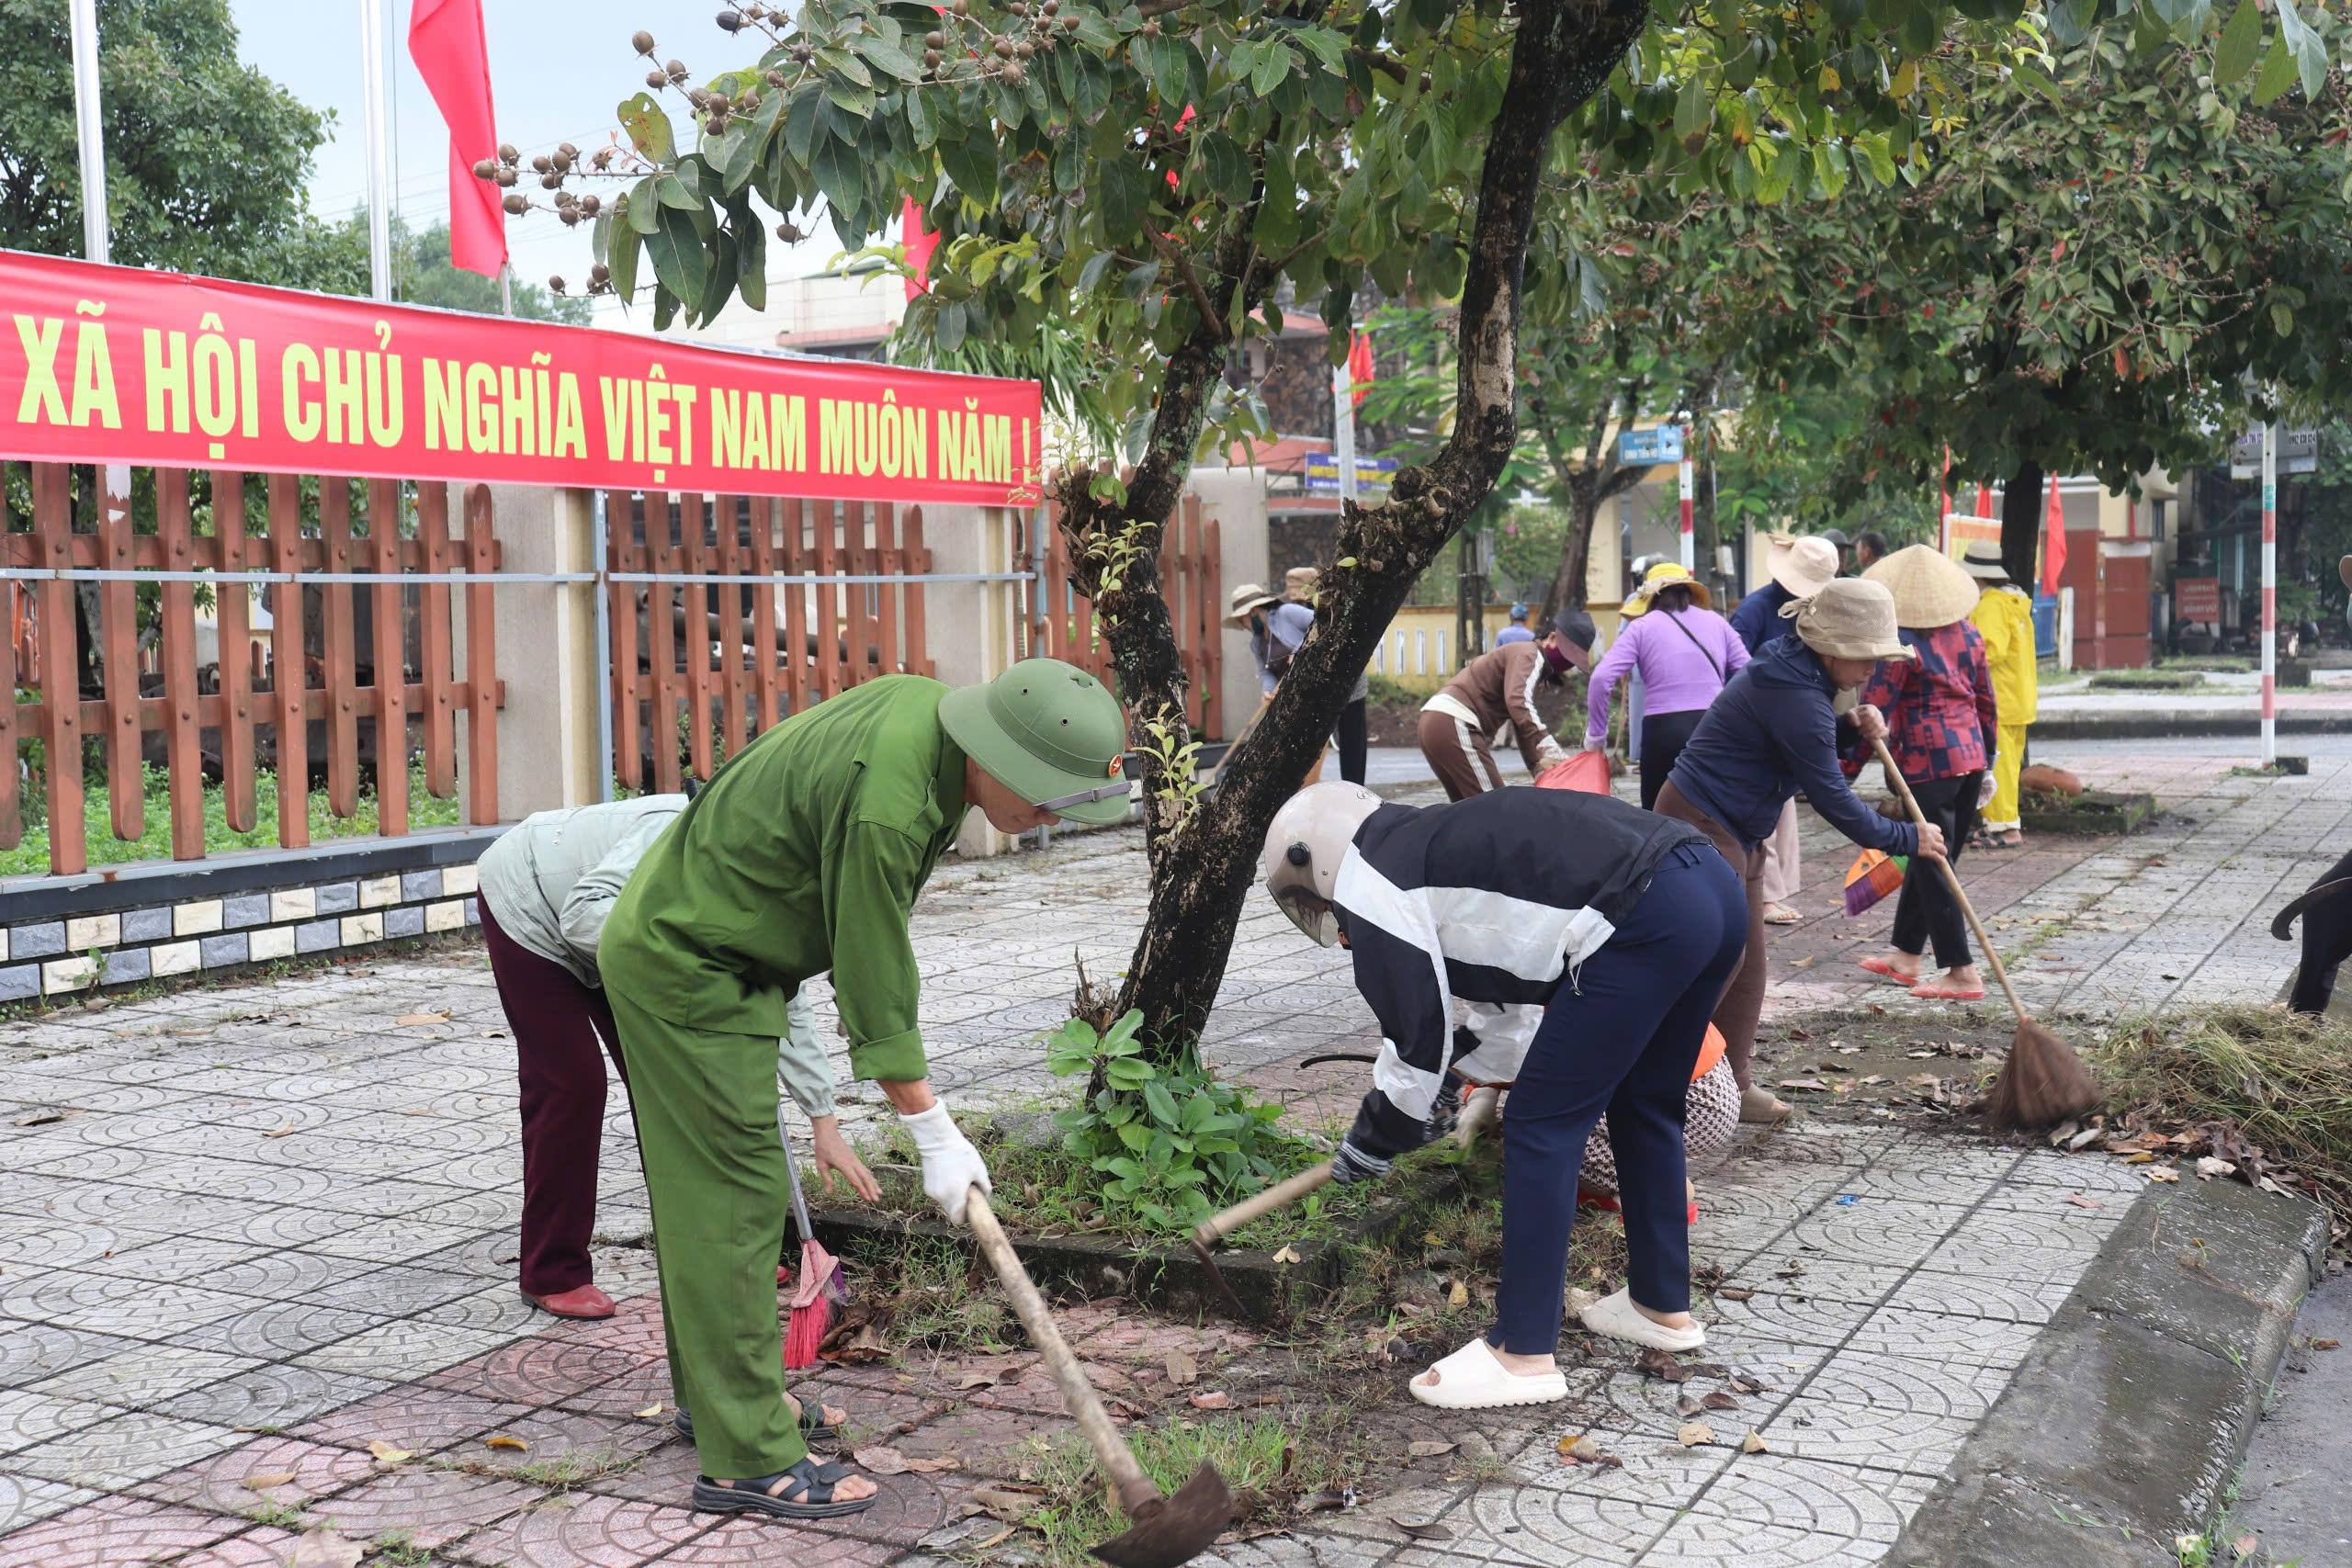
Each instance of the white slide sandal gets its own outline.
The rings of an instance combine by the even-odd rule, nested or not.
[[[1657,1324],[1642,1314],[1631,1302],[1629,1289],[1624,1289],[1585,1306],[1579,1316],[1586,1328],[1597,1334],[1676,1353],[1702,1348],[1705,1342],[1704,1328],[1695,1323],[1689,1328],[1674,1328]]]
[[[1555,1365],[1550,1372],[1535,1375],[1516,1374],[1504,1367],[1482,1336],[1433,1365],[1440,1380],[1435,1387],[1427,1386],[1418,1375],[1408,1384],[1414,1398],[1426,1405],[1452,1409],[1480,1409],[1552,1403],[1567,1397],[1566,1379]]]

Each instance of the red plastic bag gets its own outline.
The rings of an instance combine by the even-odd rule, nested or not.
[[[1599,750],[1589,750],[1580,751],[1563,761],[1547,768],[1533,780],[1538,788],[1575,790],[1603,795],[1611,794],[1611,773],[1605,754]]]

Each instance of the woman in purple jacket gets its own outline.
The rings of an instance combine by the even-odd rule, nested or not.
[[[1599,750],[1605,741],[1610,698],[1616,683],[1629,670],[1638,670],[1645,695],[1639,762],[1642,806],[1650,808],[1702,716],[1732,675],[1750,661],[1750,651],[1724,618],[1712,610],[1709,591],[1679,564],[1655,567],[1623,609],[1622,629],[1589,681],[1587,750]]]

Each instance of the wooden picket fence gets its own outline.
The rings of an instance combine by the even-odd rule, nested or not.
[[[675,792],[687,773],[703,779],[763,731],[811,705],[881,674],[935,672],[927,647],[923,583],[902,580],[931,570],[921,508],[866,502],[614,491],[606,499],[615,757],[619,775],[657,792]],[[690,625],[698,604],[704,626]]]
[[[51,873],[71,875],[87,869],[84,771],[86,744],[101,751],[113,833],[125,840],[143,835],[145,736],[162,735],[174,859],[200,859],[205,851],[205,780],[218,779],[227,825],[252,832],[263,739],[274,752],[281,847],[307,846],[312,773],[322,770],[330,811],[345,819],[356,813],[370,744],[380,835],[407,833],[412,725],[421,727],[427,790],[447,799],[458,791],[458,716],[467,716],[467,819],[481,825],[498,821],[495,711],[500,705],[491,584],[316,581],[318,574],[495,573],[499,561],[487,486],[466,490],[462,536],[451,536],[447,485],[157,468],[123,504],[107,504],[96,469],[65,464],[0,463],[0,565],[19,569],[191,573],[159,580],[160,660],[141,649],[140,581],[113,577],[85,598],[70,578],[16,580],[7,637],[0,638],[0,849],[17,846],[25,830],[19,779],[34,775],[44,783]],[[268,572],[269,646],[256,671],[247,583],[215,583],[219,659],[198,669],[195,575],[209,572]],[[19,740],[43,743],[39,774],[19,769]],[[466,669],[458,672],[452,633],[462,596]],[[306,599],[322,628],[318,648],[305,648]],[[141,663],[155,663],[161,679],[141,685]],[[355,646],[361,618],[370,624],[369,648]],[[266,528],[247,532],[257,499]]]
[[[1224,738],[1221,706],[1223,588],[1219,524],[1203,517],[1200,497],[1186,493],[1165,530],[1159,559],[1163,586],[1187,680],[1187,717],[1195,738]],[[1073,586],[1068,539],[1059,525],[1059,502],[1048,502],[1041,549],[1032,547],[1025,568],[1039,573],[1030,599],[1030,652],[1057,658],[1086,669],[1116,692],[1107,632],[1097,622],[1091,601]]]

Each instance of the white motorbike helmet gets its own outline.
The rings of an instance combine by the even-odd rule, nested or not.
[[[1331,781],[1307,786],[1282,806],[1270,827],[1260,867],[1267,889],[1281,911],[1317,945],[1332,946],[1339,936],[1331,902],[1338,872],[1358,829],[1385,802],[1362,784]]]

